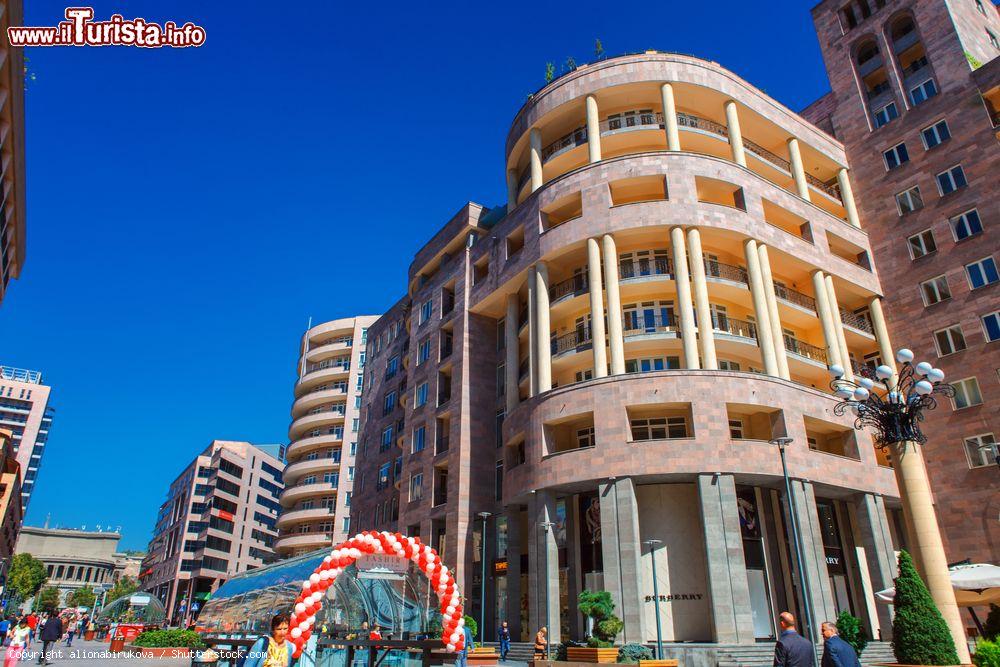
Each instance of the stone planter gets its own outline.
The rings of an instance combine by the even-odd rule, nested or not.
[[[580,647],[567,647],[567,662],[576,662],[597,664],[604,663],[616,663],[619,651],[619,647],[602,648]]]
[[[94,630],[87,630],[84,634],[84,640],[87,641],[93,641],[96,633]]]
[[[474,665],[480,667],[493,667],[498,665],[499,655],[495,649],[491,647],[479,647],[468,652],[467,659],[468,666]]]
[[[144,658],[186,658],[190,657],[191,649],[187,647],[141,647],[130,645],[125,650],[139,654]]]

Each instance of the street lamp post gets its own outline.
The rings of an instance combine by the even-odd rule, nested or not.
[[[802,594],[804,622],[807,637],[815,648],[816,642],[814,636],[810,598],[811,594],[807,576],[804,570],[804,559],[802,553],[795,502],[793,497],[786,459],[786,447],[794,441],[789,437],[779,437],[769,441],[771,445],[776,445],[779,449],[787,501],[789,509],[789,520]],[[815,651],[813,651],[811,660],[815,663]]]
[[[481,542],[481,564],[482,568],[480,593],[481,597],[480,623],[479,626],[481,644],[485,642],[485,616],[486,594],[486,557],[487,551],[486,547],[487,529],[487,522],[492,513],[483,511],[477,514],[483,520]]]
[[[656,563],[655,549],[663,541],[656,539],[647,539],[643,543],[649,546],[652,565],[653,588],[657,641],[657,660],[664,660],[661,624]]]
[[[931,596],[950,629],[959,659],[968,664],[970,658],[963,625],[956,602],[941,536],[932,501],[929,483],[919,447],[928,440],[919,427],[926,411],[937,407],[935,395],[955,397],[955,388],[943,382],[945,373],[925,361],[913,365],[914,353],[904,348],[897,351],[896,359],[902,366],[899,372],[885,364],[873,369],[864,369],[855,381],[844,379],[844,368],[834,365],[829,369],[832,376],[831,388],[841,400],[835,407],[835,414],[842,415],[849,410],[855,415],[855,429],[871,428],[875,445],[892,453],[892,463],[904,510],[910,521],[912,545],[922,569]]]
[[[547,630],[545,635],[546,649],[545,658],[549,660],[550,652],[550,640],[551,628],[549,628],[550,618],[549,584],[548,575],[548,546],[547,542],[550,529],[556,525],[554,522],[542,522],[538,525],[542,528],[544,536],[543,548],[544,560],[543,576],[544,586],[544,603],[545,615],[544,626]]]

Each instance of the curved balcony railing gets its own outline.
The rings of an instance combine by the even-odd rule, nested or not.
[[[740,283],[748,284],[748,275],[746,269],[739,266],[731,265],[713,260],[704,260],[706,277],[713,277]]]
[[[786,351],[811,360],[827,365],[828,363],[828,357],[826,351],[819,347],[809,344],[790,336],[785,335],[784,338],[784,346]]]
[[[544,163],[561,154],[588,142],[588,135],[586,125],[574,129],[542,149],[542,162]]]
[[[634,318],[627,313],[623,320],[623,336],[626,338],[644,335],[661,333],[676,332],[680,330],[680,326],[676,317],[672,315],[664,316],[660,314],[645,315],[637,313]]]
[[[691,114],[678,111],[677,116],[678,126],[702,130],[718,135],[727,139],[729,135],[727,127],[719,123]]]
[[[757,340],[757,336],[756,327],[754,323],[734,318],[713,313],[713,330],[739,337]]]
[[[669,259],[663,258],[640,258],[620,261],[619,266],[619,280],[628,280],[650,276],[661,275],[667,276],[672,275],[672,263]]]
[[[587,272],[577,273],[567,279],[551,285],[549,291],[551,301],[554,302],[565,297],[579,295],[589,289],[589,281]]]
[[[814,312],[816,311],[816,304],[814,298],[783,285],[775,284],[774,286],[776,298],[783,300],[789,303],[803,307]]]
[[[577,328],[569,333],[554,337],[551,341],[551,351],[552,355],[556,355],[573,350],[577,350],[583,346],[591,344],[592,340],[592,334],[589,325]]]
[[[602,135],[614,133],[625,130],[660,129],[664,128],[664,121],[662,113],[657,112],[633,110],[619,114],[604,120],[599,123],[600,130]]]
[[[774,154],[753,141],[744,138],[743,143],[746,150],[790,173],[791,171],[791,166],[789,161]]]
[[[835,180],[828,182],[824,182],[807,173],[806,176],[806,181],[811,185],[817,189],[824,192],[833,198],[839,201],[842,201],[839,186]]]
[[[862,315],[840,308],[841,321],[845,325],[864,332],[873,335],[873,329],[870,321]]]

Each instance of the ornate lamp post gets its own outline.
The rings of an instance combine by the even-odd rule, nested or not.
[[[830,368],[832,389],[841,400],[835,407],[835,414],[843,415],[849,410],[855,415],[855,429],[870,429],[876,446],[889,450],[915,558],[924,575],[931,595],[951,631],[960,660],[967,664],[970,659],[964,629],[956,602],[920,447],[927,439],[919,427],[925,411],[935,409],[937,404],[936,396],[954,397],[955,389],[949,384],[943,384],[944,372],[924,361],[913,365],[914,353],[904,348],[896,352],[896,360],[902,365],[898,373],[889,365],[881,365],[873,371],[867,369],[854,382],[844,379],[844,369],[835,365]]]

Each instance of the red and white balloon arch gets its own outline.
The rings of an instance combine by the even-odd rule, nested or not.
[[[296,599],[290,621],[290,640],[295,646],[295,657],[299,656],[311,634],[326,591],[344,570],[364,554],[383,554],[397,557],[415,562],[429,581],[439,600],[442,617],[442,640],[449,651],[458,651],[464,648],[464,612],[459,591],[452,575],[433,548],[420,542],[419,538],[403,536],[399,533],[365,531],[337,545],[302,585],[302,590]]]

